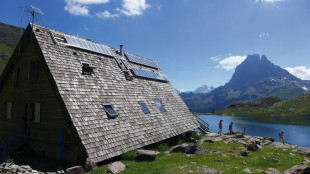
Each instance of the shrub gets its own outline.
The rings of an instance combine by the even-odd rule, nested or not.
[[[136,150],[131,150],[133,151],[129,151],[121,155],[122,159],[125,160],[135,160],[136,156]]]
[[[186,132],[186,141],[191,142],[197,141],[201,139],[202,137],[202,136],[199,132],[195,131],[190,131]]]
[[[7,163],[15,164],[14,160],[10,158],[5,161]]]
[[[167,142],[161,142],[163,143],[159,143],[156,147],[155,149],[160,152],[163,152],[169,149],[169,146]]]

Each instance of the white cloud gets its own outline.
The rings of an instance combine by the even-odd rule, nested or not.
[[[119,17],[121,15],[117,14],[111,14],[109,11],[105,10],[105,11],[98,13],[96,13],[96,16],[102,19],[115,18]]]
[[[101,12],[96,13],[97,17],[102,19],[115,18],[122,16],[120,15],[131,16],[138,16],[143,14],[145,10],[152,6],[148,5],[150,4],[147,4],[146,0],[122,0],[122,2],[121,7],[117,8],[116,9],[117,13],[110,13],[110,11],[109,10],[105,10]],[[110,2],[110,0],[63,0],[66,2],[66,6],[64,7],[65,11],[66,11],[73,15],[78,16],[89,16],[90,14],[90,6],[92,5],[96,5],[105,4]],[[161,6],[158,6],[158,10],[160,10]]]
[[[89,14],[89,8],[86,6],[82,6],[84,5],[68,2],[67,1],[67,5],[64,7],[65,11],[66,11],[73,15],[78,16],[88,16]]]
[[[273,4],[278,2],[282,2],[286,0],[256,0],[256,2],[260,2],[269,4]]]
[[[147,1],[145,0],[123,0],[122,9],[116,9],[122,14],[128,16],[137,16],[142,15],[145,10],[151,6],[145,2]]]
[[[269,33],[267,32],[262,32],[260,33],[259,34],[259,38],[268,37],[269,35]]]
[[[246,59],[246,56],[230,56],[220,61],[219,62],[218,67],[222,68],[228,71],[231,70],[235,69],[238,65]]]
[[[64,6],[65,11],[66,11],[73,15],[78,16],[89,16],[89,12],[90,12],[88,4],[89,5],[100,4],[104,4],[109,2],[109,0],[65,0],[66,4],[65,8]]]
[[[310,80],[310,67],[308,68],[304,66],[299,66],[295,67],[289,67],[285,68],[288,72],[299,78],[303,80]]]
[[[109,0],[64,0],[68,3],[83,4],[88,4],[86,5],[95,4],[104,4],[109,2]]]
[[[217,56],[214,56],[210,57],[210,60],[215,61],[213,62],[217,62],[221,59]]]

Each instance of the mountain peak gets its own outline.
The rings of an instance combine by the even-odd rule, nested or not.
[[[301,80],[292,75],[285,70],[276,65],[269,61],[267,57],[264,55],[261,56],[257,54],[252,54],[254,55],[248,55],[246,59],[239,65],[236,67],[235,72],[233,75],[231,79],[225,86],[230,87],[233,89],[241,89],[263,80],[268,79],[281,79],[284,77],[294,81],[299,81]]]
[[[212,86],[202,85],[202,86],[193,91],[193,93],[197,94],[198,93],[208,93],[212,91],[213,89],[214,91],[214,87]]]

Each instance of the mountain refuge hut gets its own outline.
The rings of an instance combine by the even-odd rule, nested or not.
[[[0,78],[0,151],[3,156],[14,150],[22,144],[26,144],[33,149],[35,153],[43,156],[75,162],[83,162],[87,159],[97,163],[135,149],[173,137],[198,127],[197,121],[187,107],[155,61],[128,52],[124,52],[121,47],[117,49],[37,25],[29,24]]]

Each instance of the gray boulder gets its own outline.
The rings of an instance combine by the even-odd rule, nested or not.
[[[280,142],[274,142],[268,146],[272,147],[270,148],[274,148],[287,149],[292,148],[291,145],[287,144],[284,144]]]
[[[246,173],[252,173],[250,169],[248,168],[246,168],[242,170]]]
[[[160,152],[148,150],[137,150],[137,154],[136,159],[138,161],[154,161],[159,153]]]
[[[310,156],[310,148],[300,147],[301,148],[297,148],[297,152],[300,154],[307,155],[305,156]]]
[[[189,154],[201,154],[205,152],[205,149],[202,147],[197,146],[194,144],[190,145],[186,147],[186,152],[184,153]]]
[[[242,134],[238,133],[239,134],[235,134],[235,138],[244,138],[246,137]]]
[[[265,172],[265,174],[281,174],[281,172],[276,169],[272,168],[268,168]]]
[[[108,173],[111,174],[116,174],[126,169],[126,167],[122,162],[118,161],[114,162],[113,163],[108,165]]]
[[[240,155],[243,156],[249,156],[249,153],[251,153],[247,151],[244,151],[240,152]]]
[[[91,159],[86,159],[85,163],[85,167],[84,167],[86,172],[94,171],[98,169],[98,168],[95,162],[90,160]]]
[[[248,145],[247,146],[247,150],[252,151],[260,151],[260,149],[257,144],[250,144]]]
[[[210,168],[200,168],[195,172],[198,174],[221,174],[222,172],[216,169]]]
[[[82,167],[83,166],[76,166],[66,169],[66,173],[69,174],[84,174],[85,173]]]
[[[310,174],[310,167],[307,165],[297,165],[295,166],[294,166],[291,168],[285,171],[284,170],[284,174]]]
[[[265,140],[270,140],[268,141],[274,142],[276,140],[272,137],[264,137]]]
[[[182,143],[184,144],[174,146],[169,149],[166,153],[170,153],[179,152],[185,153],[186,149],[186,147],[189,145],[186,143]]]

